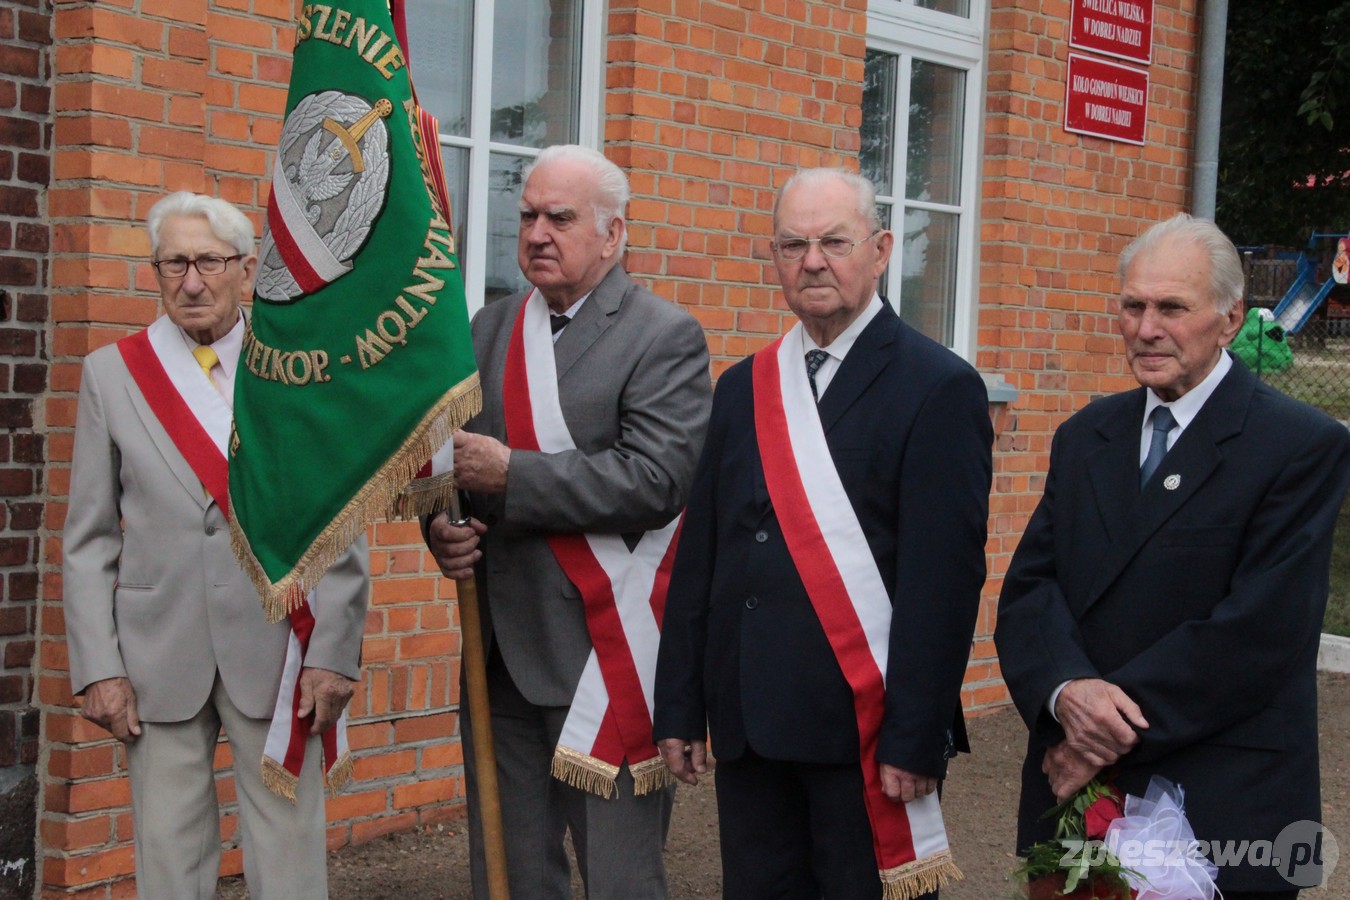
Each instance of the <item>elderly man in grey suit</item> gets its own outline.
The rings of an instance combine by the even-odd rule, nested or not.
[[[569,828],[589,898],[631,900],[668,896],[661,853],[673,799],[651,736],[650,708],[659,615],[678,519],[690,486],[711,406],[707,344],[693,317],[634,282],[619,264],[625,241],[626,176],[600,153],[574,145],[545,149],[527,174],[520,204],[518,263],[533,289],[484,308],[473,321],[473,336],[484,393],[484,409],[454,441],[457,484],[469,492],[476,518],[457,528],[440,515],[428,522],[428,542],[445,576],[463,578],[477,568],[487,599],[488,680],[511,894],[533,900],[571,897],[563,836]],[[473,879],[477,897],[487,896],[471,741],[466,738]]]
[[[289,622],[268,623],[255,590],[230,551],[225,450],[230,428],[234,379],[245,325],[239,304],[250,291],[257,262],[252,223],[224,200],[179,191],[153,206],[148,219],[152,258],[165,314],[144,331],[90,354],[83,365],[64,546],[64,606],[73,690],[83,696],[83,715],[124,742],[131,781],[138,895],[166,900],[215,897],[221,847],[213,761],[222,725],[233,750],[246,881],[253,897],[286,900],[327,897],[320,734],[340,717],[357,677],[369,582],[365,538],[342,555],[309,598],[316,622],[299,676],[301,718],[313,717],[294,803],[269,791],[262,781],[263,748],[278,699],[291,633]]]

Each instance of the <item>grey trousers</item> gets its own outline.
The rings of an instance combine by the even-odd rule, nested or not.
[[[233,757],[245,878],[253,900],[326,900],[326,844],[320,739],[315,735],[308,743],[295,805],[271,792],[263,785],[260,764],[269,722],[247,718],[231,702],[218,676],[209,701],[190,721],[174,723],[142,723],[142,735],[126,748],[131,784],[138,896],[146,900],[207,900],[215,897],[221,851],[220,818],[213,764],[218,736],[224,725]]]
[[[496,652],[489,660],[488,683],[511,896],[535,900],[571,900],[570,866],[564,847],[564,836],[569,830],[589,900],[665,900],[668,895],[662,852],[673,806],[673,786],[638,798],[633,792],[633,781],[626,765],[620,769],[617,798],[606,799],[572,787],[552,777],[550,765],[568,708],[533,706],[519,693]],[[476,761],[472,743],[472,727],[466,702],[459,711],[469,804],[470,866],[475,899],[487,900],[488,888],[476,780]]]

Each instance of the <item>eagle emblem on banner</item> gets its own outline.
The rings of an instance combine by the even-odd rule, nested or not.
[[[315,292],[351,271],[351,259],[367,241],[385,203],[390,170],[389,134],[384,121],[394,110],[387,97],[372,104],[357,95],[328,89],[302,98],[285,120],[273,169],[272,198],[267,215],[267,225],[259,250],[259,270],[255,285],[256,296],[271,303],[290,303]]]

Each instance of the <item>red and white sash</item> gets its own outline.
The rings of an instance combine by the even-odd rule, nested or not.
[[[166,317],[160,317],[149,328],[119,341],[117,345],[130,374],[161,425],[228,520],[229,516],[227,451],[232,415],[230,406],[203,374],[175,325]],[[311,717],[302,720],[295,714],[299,699],[298,680],[314,625],[310,604],[312,595],[290,615],[291,632],[280,687],[262,759],[263,781],[271,790],[294,801]],[[336,792],[351,776],[352,762],[348,748],[345,710],[338,722],[322,735],[329,789]]]
[[[866,804],[886,900],[915,898],[961,876],[951,856],[936,792],[907,804],[892,802],[883,794],[876,752],[884,710],[885,682],[893,606],[865,536],[834,464],[805,372],[799,323],[782,338],[756,354],[752,365],[755,426],[767,487],[793,561],[853,693],[858,723]]]
[[[551,766],[554,776],[574,786],[602,796],[614,796],[619,768],[626,760],[640,796],[672,782],[652,739],[653,681],[666,595],[681,516],[661,528],[644,534],[631,554],[620,535],[583,533],[549,534],[548,543],[564,572],[581,593],[593,646],[571,704]],[[559,404],[556,366],[547,304],[536,290],[523,303],[514,325],[505,365],[504,400],[508,444],[515,448],[553,453],[576,449]]]

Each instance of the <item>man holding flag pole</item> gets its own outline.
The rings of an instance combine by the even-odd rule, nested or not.
[[[531,900],[571,898],[563,835],[570,830],[589,899],[648,900],[667,897],[662,853],[672,796],[664,767],[651,738],[651,688],[665,592],[682,511],[711,405],[707,345],[696,319],[632,281],[622,268],[628,184],[622,171],[597,151],[571,145],[546,148],[527,171],[520,206],[518,262],[532,289],[484,308],[474,320],[474,343],[483,377],[484,411],[454,437],[456,483],[469,492],[475,518],[461,525],[437,515],[427,522],[428,542],[445,575],[463,579],[477,569],[487,588],[483,630],[488,646],[488,680],[511,892]],[[476,897],[485,897],[480,801],[470,778],[471,863]],[[466,744],[466,769],[473,773],[486,763]],[[469,734],[487,724],[472,714],[461,722]]]

